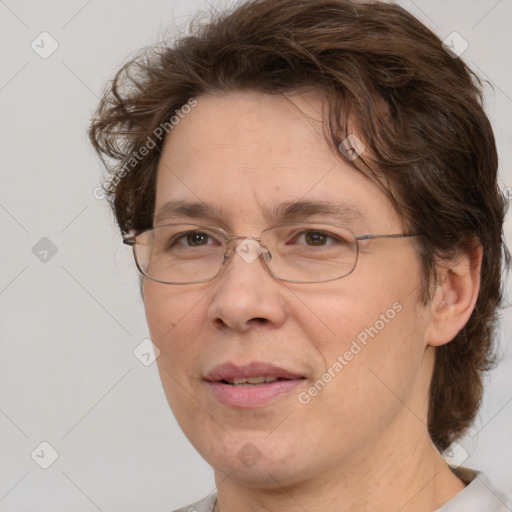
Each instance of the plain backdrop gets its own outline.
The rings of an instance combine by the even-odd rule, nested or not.
[[[180,432],[164,398],[155,364],[145,366],[133,353],[148,335],[131,252],[123,245],[104,200],[96,198],[102,169],[86,138],[88,123],[104,85],[127,57],[143,46],[158,41],[176,25],[183,27],[192,12],[207,5],[199,0],[45,0],[0,0],[0,41],[2,52],[0,71],[0,255],[0,510],[7,512],[65,512],[124,511],[167,512],[196,500],[214,490],[213,473]],[[405,0],[401,3],[443,38],[456,31],[470,44],[462,56],[490,86],[486,86],[486,107],[495,129],[500,153],[502,186],[511,187],[512,94],[511,51],[512,4],[511,0]],[[512,386],[511,309],[507,309],[501,326],[502,362],[489,376],[484,403],[475,425],[457,448],[455,456],[470,455],[464,464],[485,471],[496,485],[512,494]],[[506,229],[509,242],[512,234],[510,213]],[[214,9],[222,4],[211,0]]]

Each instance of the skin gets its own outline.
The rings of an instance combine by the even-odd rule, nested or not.
[[[273,278],[259,259],[249,264],[235,254],[226,272],[206,284],[168,285],[144,279],[145,308],[152,340],[161,350],[157,363],[168,402],[185,435],[214,469],[221,511],[299,510],[318,511],[431,511],[443,505],[464,487],[432,445],[426,425],[428,394],[436,346],[449,342],[468,320],[478,294],[481,251],[462,255],[439,268],[439,282],[430,305],[419,304],[420,267],[413,239],[361,241],[357,267],[350,275],[335,281],[316,284],[287,283]],[[280,96],[245,91],[198,96],[196,108],[168,135],[158,167],[155,224],[166,222],[157,213],[168,200],[203,201],[217,208],[219,216],[182,221],[223,227],[232,234],[256,236],[277,221],[267,218],[267,211],[286,200],[348,202],[364,213],[365,219],[346,219],[346,224],[357,234],[404,233],[404,226],[385,195],[366,177],[329,148],[321,131],[321,96],[313,91],[292,95],[288,101]],[[203,377],[216,365],[229,362],[241,365],[253,361],[270,362],[306,377],[297,389],[266,405],[254,408],[229,407],[216,400]],[[297,394],[308,389],[348,349],[359,333],[371,326],[396,302],[403,308],[306,406],[297,401]],[[249,468],[236,454],[250,442],[262,458]]]

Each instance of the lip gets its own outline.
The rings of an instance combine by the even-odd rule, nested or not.
[[[215,367],[208,373],[205,379],[206,383],[216,398],[225,405],[232,407],[247,408],[263,406],[292,391],[304,382],[305,376],[268,363],[260,362],[254,362],[241,366],[229,362]],[[221,381],[230,381],[241,378],[259,377],[257,376],[273,377],[287,380],[279,380],[272,382],[255,385],[247,385],[237,386]]]
[[[217,382],[223,380],[232,380],[236,378],[246,378],[264,376],[280,378],[293,380],[303,378],[303,375],[295,373],[275,365],[263,362],[253,362],[242,366],[239,366],[232,363],[227,363],[216,366],[206,375],[206,380],[212,382]]]

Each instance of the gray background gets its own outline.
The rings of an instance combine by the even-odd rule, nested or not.
[[[163,37],[173,21],[182,26],[188,14],[207,4],[198,1],[87,0],[50,1],[0,0],[0,40],[2,51],[0,78],[1,159],[0,190],[1,263],[0,268],[0,509],[5,512],[38,511],[171,511],[213,491],[213,474],[178,429],[165,400],[154,363],[146,367],[132,352],[148,335],[131,254],[122,245],[104,201],[95,197],[102,169],[86,138],[87,124],[103,85],[130,53]],[[511,156],[512,79],[510,58],[512,15],[511,0],[437,1],[405,0],[401,3],[443,38],[457,30],[470,45],[462,57],[495,87],[486,89],[487,110],[495,127],[501,159],[501,185],[512,187]],[[461,461],[466,450],[471,457],[463,464],[486,471],[495,484],[512,494],[512,385],[511,310],[505,311],[501,331],[503,361],[490,377],[483,407],[475,426],[454,452]],[[60,47],[44,60],[30,46],[46,30]],[[39,466],[51,462],[52,449],[39,444],[46,440],[59,455],[47,470]],[[511,213],[507,222],[508,241],[512,240]]]

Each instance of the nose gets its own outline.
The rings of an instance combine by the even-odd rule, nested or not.
[[[274,327],[281,325],[286,317],[286,306],[282,291],[283,284],[272,276],[266,267],[262,259],[270,256],[258,239],[249,237],[241,238],[240,242],[235,240],[236,247],[232,254],[229,266],[220,278],[213,292],[213,296],[208,313],[208,319],[217,328],[230,328],[240,332],[244,332],[257,325],[268,325]]]

